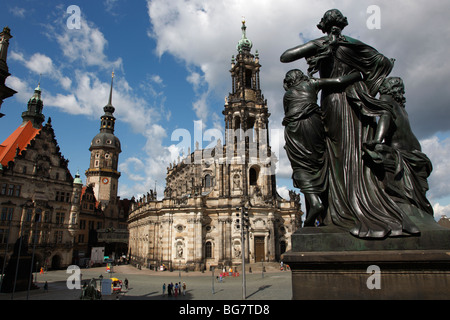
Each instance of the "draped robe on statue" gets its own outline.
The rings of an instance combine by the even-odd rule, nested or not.
[[[363,148],[364,143],[372,139],[376,128],[376,118],[384,111],[382,102],[375,108],[364,103],[363,97],[367,95],[375,96],[384,79],[388,76],[393,67],[393,62],[371,47],[359,41],[346,36],[342,36],[331,56],[322,61],[319,69],[321,78],[336,78],[359,70],[365,79],[347,87],[344,91],[323,90],[321,101],[329,162],[328,197],[328,212],[327,219],[331,219],[333,224],[348,229],[353,235],[363,238],[382,238],[388,236],[399,236],[405,232],[411,234],[420,233],[418,229],[394,201],[385,190],[382,182],[377,178],[368,161],[364,160]],[[323,47],[328,38],[324,37],[313,41],[319,47]]]
[[[285,117],[282,122],[285,127],[285,149],[291,164],[293,171],[292,175],[294,187],[298,188],[304,193],[322,194],[327,188],[327,163],[325,143],[325,134],[321,118],[321,112],[319,107],[316,102],[318,89],[311,90],[314,86],[314,80],[310,80],[308,85],[299,84],[288,90],[284,96],[283,101],[285,112]]]

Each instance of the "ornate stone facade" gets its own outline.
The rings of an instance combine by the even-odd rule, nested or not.
[[[166,186],[163,200],[158,201],[152,192],[133,204],[129,219],[129,255],[133,262],[152,267],[164,264],[169,267],[184,269],[201,270],[210,266],[227,266],[238,265],[242,263],[241,232],[237,208],[244,206],[248,208],[249,218],[248,234],[245,239],[245,257],[248,262],[278,261],[283,253],[291,248],[290,236],[300,226],[302,213],[300,209],[299,197],[292,193],[291,200],[284,200],[277,194],[276,187],[275,167],[276,159],[270,148],[268,131],[269,117],[267,102],[261,93],[259,77],[260,66],[258,54],[251,54],[252,42],[247,39],[245,22],[243,22],[241,39],[238,44],[238,56],[233,58],[230,72],[232,79],[232,91],[226,99],[223,112],[225,119],[225,146],[219,138],[213,148],[200,149],[196,146],[194,152],[187,152],[188,156],[167,167]]]
[[[43,127],[44,116],[42,112],[43,104],[41,97],[41,90],[39,86],[29,101],[27,111],[22,113],[23,122],[0,146],[0,246],[2,254],[0,262],[8,261],[13,251],[14,244],[21,236],[23,249],[28,245],[29,253],[34,252],[34,260],[38,267],[59,268],[66,267],[72,263],[73,239],[77,226],[77,217],[71,206],[78,201],[81,184],[76,184],[68,168],[68,161],[61,154],[50,119]]]

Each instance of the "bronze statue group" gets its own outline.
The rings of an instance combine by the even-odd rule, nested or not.
[[[308,75],[297,69],[287,72],[284,81],[285,94],[283,100],[285,115],[283,122],[285,129],[285,149],[293,171],[293,183],[305,196],[307,213],[304,226],[312,226],[318,222],[322,225],[333,225],[347,230],[353,235],[360,238],[382,238],[405,235],[420,235],[420,230],[416,222],[424,215],[433,215],[433,209],[426,197],[428,186],[427,180],[432,170],[431,162],[421,150],[420,143],[412,132],[405,107],[404,86],[401,78],[389,76],[394,66],[394,60],[386,57],[367,44],[342,34],[342,30],[348,25],[347,19],[337,8],[326,12],[317,27],[326,35],[288,50],[280,58],[281,62],[286,63],[305,58],[309,66]],[[312,78],[319,71],[320,78]],[[322,95],[318,102],[319,90]]]

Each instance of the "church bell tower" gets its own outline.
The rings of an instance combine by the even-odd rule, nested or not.
[[[121,174],[118,171],[118,162],[121,151],[121,147],[120,140],[114,134],[115,118],[113,115],[115,109],[112,104],[114,72],[112,76],[109,100],[107,105],[104,108],[104,114],[101,118],[100,132],[93,139],[90,147],[91,155],[89,168],[86,172],[87,181],[86,182],[87,186],[92,185],[97,200],[102,203],[103,207],[110,203],[114,205],[117,200],[118,186],[118,181]]]
[[[270,172],[274,171],[275,159],[272,154],[269,142],[269,115],[267,101],[262,93],[260,85],[260,71],[259,54],[257,50],[255,54],[251,52],[253,45],[252,41],[247,38],[245,20],[242,20],[242,36],[237,45],[237,55],[232,57],[231,66],[232,90],[226,99],[223,113],[225,119],[227,155],[234,153],[234,157],[241,160],[243,173],[242,177],[243,193],[244,198],[250,196],[254,188],[260,185],[263,195],[268,196],[274,195],[276,191],[275,176]]]

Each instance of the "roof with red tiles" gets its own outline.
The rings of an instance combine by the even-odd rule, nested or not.
[[[38,129],[33,127],[32,122],[28,121],[29,122],[24,123],[17,128],[4,142],[0,144],[0,162],[2,166],[7,167],[9,162],[14,160],[16,153],[17,147],[19,150],[19,154],[24,150],[25,150],[32,140],[41,132],[42,126]]]

